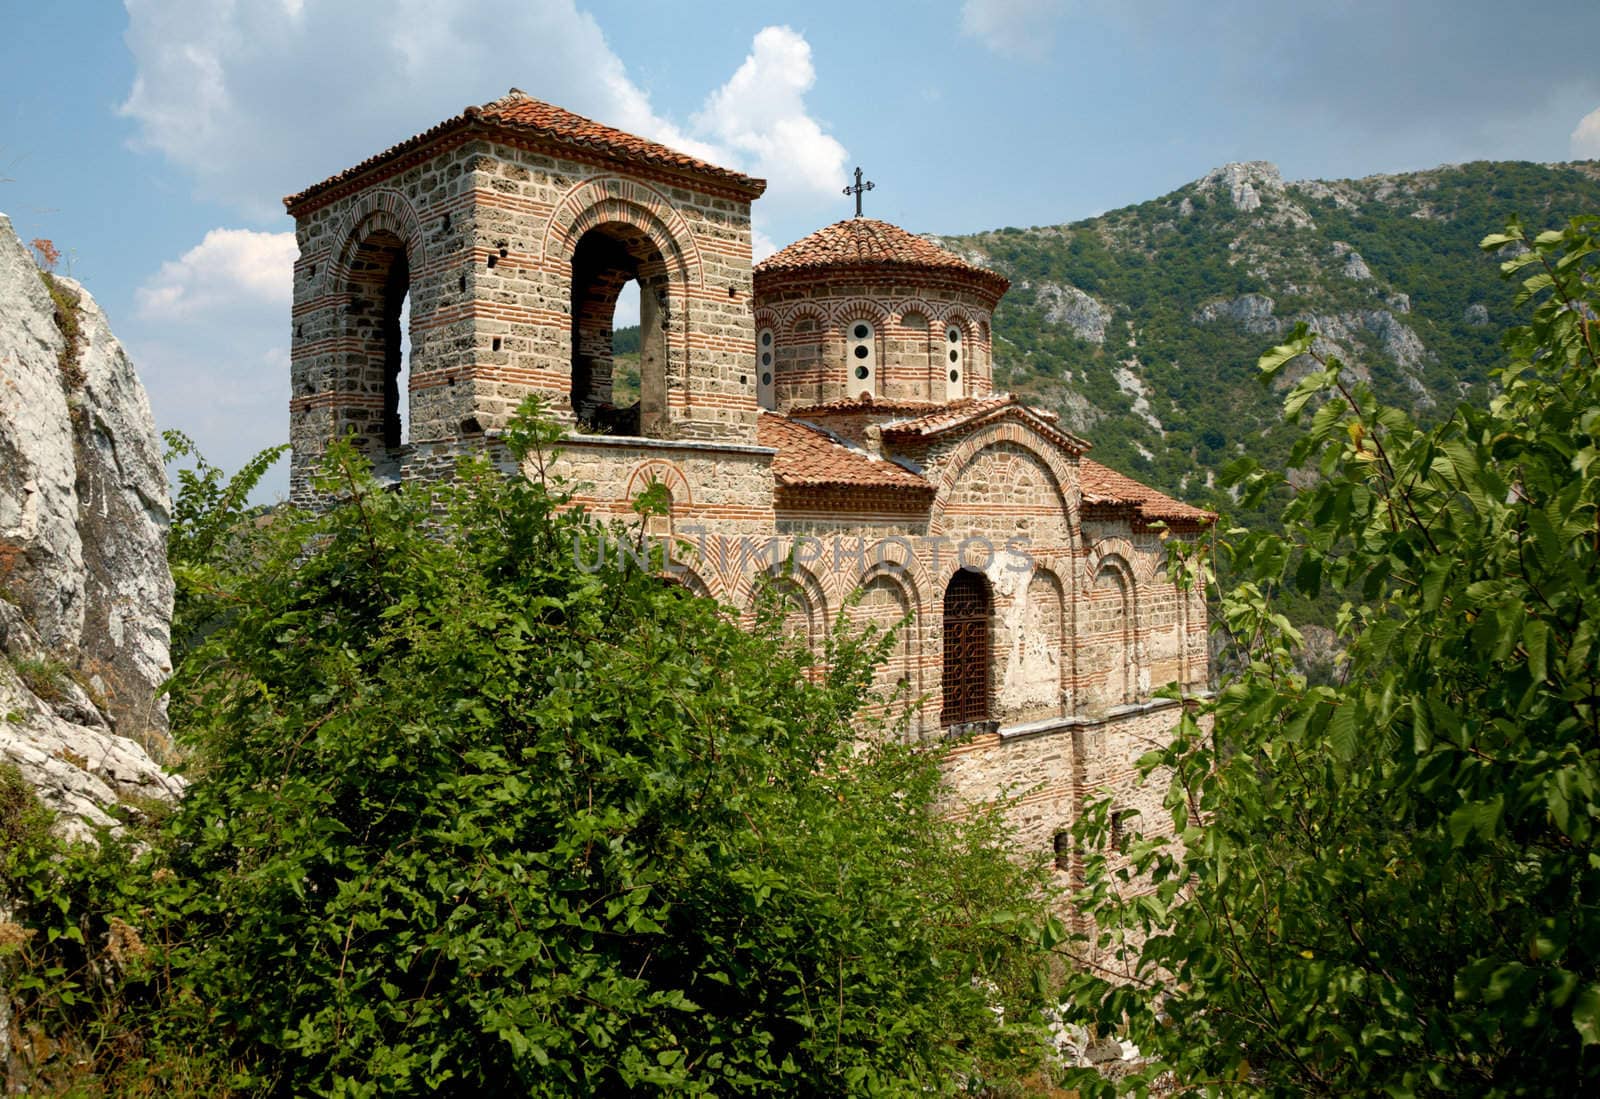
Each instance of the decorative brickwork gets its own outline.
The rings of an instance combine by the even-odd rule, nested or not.
[[[749,620],[767,587],[785,599],[785,627],[816,650],[842,614],[855,627],[899,631],[875,684],[885,697],[899,690],[913,737],[942,747],[953,801],[1005,799],[1020,844],[1046,853],[1092,791],[1105,787],[1155,821],[1155,794],[1136,788],[1135,761],[1176,718],[1175,704],[1150,698],[1169,681],[1202,692],[1210,679],[1204,602],[1166,577],[1164,535],[1202,530],[1214,518],[1095,463],[1055,415],[993,392],[991,317],[1006,281],[896,227],[863,218],[825,228],[751,270],[750,202],[765,185],[516,94],[467,112],[286,201],[297,226],[291,414],[294,499],[313,504],[308,474],[332,438],[350,432],[383,471],[402,478],[446,478],[460,454],[485,450],[514,473],[499,432],[522,397],[534,393],[571,429],[551,470],[574,487],[573,507],[673,548],[669,579]],[[641,287],[641,402],[623,409],[613,401],[612,312],[628,280]],[[410,300],[409,392],[398,392],[400,303]],[[640,519],[631,504],[652,483],[667,490],[669,514]],[[409,410],[409,439],[397,434],[400,411]],[[1078,855],[1060,852],[1064,876]]]

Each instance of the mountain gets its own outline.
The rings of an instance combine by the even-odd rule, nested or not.
[[[1061,413],[1067,425],[1095,443],[1095,458],[1196,504],[1221,504],[1213,487],[1213,472],[1241,452],[1281,467],[1293,434],[1280,423],[1280,396],[1257,382],[1256,358],[1302,319],[1386,400],[1410,408],[1423,419],[1445,413],[1460,401],[1483,402],[1503,331],[1518,319],[1496,261],[1477,250],[1478,241],[1515,214],[1536,229],[1600,209],[1600,163],[1483,162],[1353,180],[1285,182],[1271,163],[1228,164],[1163,197],[1072,224],[930,238],[1013,279],[994,318],[996,384]]]

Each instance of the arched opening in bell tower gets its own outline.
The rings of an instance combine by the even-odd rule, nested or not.
[[[347,332],[353,337],[346,375],[348,401],[341,430],[353,430],[359,448],[376,461],[407,442],[407,362],[410,345],[408,337],[411,274],[405,244],[390,230],[377,230],[364,237],[351,253],[347,291],[350,296],[346,316]]]
[[[627,224],[609,223],[589,230],[578,240],[572,260],[571,399],[574,415],[583,426],[616,434],[653,436],[664,434],[667,426],[666,377],[669,278],[662,254],[643,231]],[[619,299],[630,282],[637,283],[639,337],[637,402],[624,408],[617,405],[614,335]]]

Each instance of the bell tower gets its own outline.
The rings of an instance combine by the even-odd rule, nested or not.
[[[758,410],[753,354],[750,205],[766,184],[513,92],[455,117],[285,200],[299,243],[293,315],[291,424],[293,497],[309,500],[309,474],[332,439],[349,435],[380,471],[403,477],[449,464],[463,445],[501,428],[524,397],[534,393],[575,431],[632,438],[752,444]],[[613,387],[612,320],[620,290],[629,280],[638,282],[642,308],[639,401],[619,408]]]

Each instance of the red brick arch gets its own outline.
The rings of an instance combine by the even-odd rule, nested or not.
[[[333,238],[336,242],[333,261],[326,273],[326,291],[343,294],[350,278],[350,264],[356,249],[364,239],[379,231],[390,231],[405,245],[408,266],[414,277],[422,271],[427,261],[425,240],[417,214],[405,195],[393,189],[383,188],[363,193],[350,203]]]
[[[1139,556],[1130,540],[1119,537],[1099,539],[1090,548],[1084,559],[1083,579],[1086,587],[1091,587],[1103,564],[1108,564],[1125,574],[1131,591],[1139,578],[1132,564]]]
[[[622,496],[623,502],[630,502],[652,482],[661,482],[672,495],[673,507],[692,505],[693,501],[690,483],[681,470],[672,462],[662,459],[650,459],[637,464],[629,475]]]
[[[727,604],[726,593],[717,577],[713,573],[709,582],[698,570],[674,559],[672,572],[667,575],[667,579],[680,585],[694,594],[712,599],[720,604]]]
[[[785,561],[745,572],[737,581],[734,592],[741,606],[747,609],[752,609],[759,584],[764,582],[788,578],[793,580],[804,592],[822,622],[826,623],[829,616],[828,588],[817,575],[806,565],[796,564],[791,568]],[[789,540],[779,538],[780,544],[787,545]]]
[[[938,493],[935,498],[929,517],[929,532],[941,535],[945,530],[944,515],[950,493],[965,471],[985,450],[1003,443],[1009,443],[1033,455],[1049,471],[1065,516],[1068,532],[1078,531],[1076,478],[1071,475],[1055,446],[1018,420],[1010,419],[992,423],[980,429],[957,446],[945,462]]]
[[[1119,693],[1123,702],[1132,701],[1144,692],[1144,677],[1148,675],[1145,653],[1145,638],[1142,602],[1145,594],[1137,580],[1132,562],[1138,560],[1128,540],[1115,538],[1101,541],[1091,551],[1086,559],[1080,598],[1087,603],[1092,602],[1097,582],[1102,575],[1109,573],[1117,577],[1125,594],[1125,635],[1122,640],[1122,685]]]
[[[645,183],[618,176],[593,177],[574,186],[558,201],[546,227],[542,248],[546,264],[569,264],[578,241],[586,231],[607,224],[625,224],[644,232],[666,263],[672,276],[686,287],[703,287],[704,281],[703,263],[692,231],[668,198]]]
[[[901,300],[893,305],[891,312],[897,325],[902,324],[905,316],[909,314],[921,315],[930,327],[936,322],[937,308],[930,302],[921,298]]]
[[[854,298],[833,305],[831,311],[833,322],[841,326],[863,320],[872,324],[876,332],[882,333],[888,322],[888,314],[882,304],[874,300],[863,298]]]
[[[797,339],[802,335],[811,340],[822,340],[830,324],[828,312],[812,302],[799,302],[781,316],[780,339]],[[810,333],[797,334],[795,328],[803,320],[810,320],[816,323],[816,329]]]
[[[899,644],[903,647],[904,673],[908,678],[913,699],[925,691],[926,671],[922,665],[923,654],[926,647],[924,633],[932,617],[924,601],[928,589],[926,574],[913,555],[906,563],[887,562],[871,564],[852,587],[863,592],[869,585],[879,581],[886,581],[898,589],[912,615],[912,621],[903,627]]]

